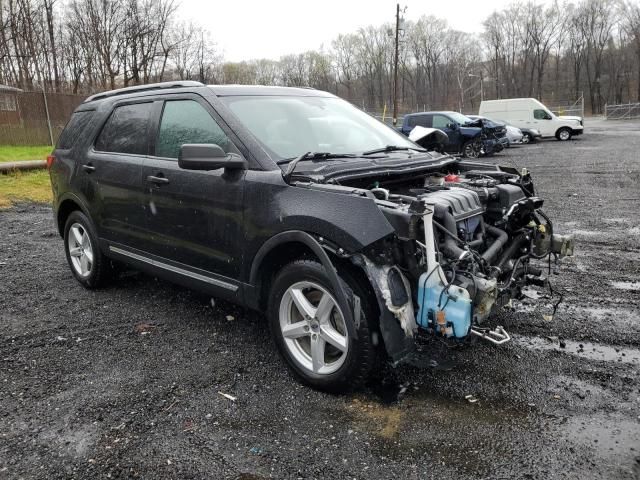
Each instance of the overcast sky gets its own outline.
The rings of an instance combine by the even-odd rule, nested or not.
[[[331,40],[341,33],[354,32],[360,27],[394,21],[396,1],[386,0],[322,0],[318,1],[290,0],[229,0],[223,1],[181,0],[179,11],[181,17],[187,20],[191,19],[207,27],[211,32],[226,60],[233,61],[247,60],[255,58],[271,58],[276,59],[285,54],[296,53],[319,48],[323,43],[328,49]],[[493,11],[509,4],[512,0],[405,0],[399,4],[407,7],[405,17],[409,20],[417,20],[420,16],[429,14],[446,19],[453,28],[469,32],[479,32],[482,28],[481,22]]]

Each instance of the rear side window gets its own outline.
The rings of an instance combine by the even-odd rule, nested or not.
[[[126,105],[115,108],[106,124],[103,128],[95,144],[95,149],[99,151],[110,152],[134,154],[147,154],[148,150],[148,129],[152,107],[152,103],[142,103],[138,104]]]
[[[426,115],[422,115],[418,116],[411,116],[408,121],[408,126],[411,127],[419,126],[424,127],[429,127],[429,117]]]
[[[166,101],[164,108],[156,145],[155,155],[159,157],[173,158],[177,159],[181,146],[185,144],[217,144],[226,152],[238,152],[219,125],[200,104],[192,100]]]
[[[71,149],[84,130],[88,123],[89,123],[94,112],[92,111],[82,111],[73,113],[69,121],[62,132],[58,140],[56,147],[58,149]]]

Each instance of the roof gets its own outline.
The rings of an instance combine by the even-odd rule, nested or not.
[[[207,85],[213,91],[216,96],[296,96],[319,97],[332,97],[335,96],[327,92],[307,87],[290,87],[274,86],[252,85]]]
[[[422,112],[418,112],[406,114],[405,116],[421,115],[428,114],[447,114],[458,113],[460,112],[450,111],[426,111]]]
[[[197,87],[204,87],[202,83],[194,81],[175,81],[173,82],[166,82],[147,84],[138,85],[102,92],[89,97],[82,103],[87,103],[93,101],[120,95],[130,94],[154,90],[179,88],[190,87],[192,88]]]
[[[22,92],[22,90],[18,88],[6,85],[0,84],[0,92],[9,93],[7,92],[16,93]]]
[[[252,85],[209,85],[208,88],[210,88],[216,96],[283,96],[334,97],[330,93],[313,89],[308,87],[287,87]],[[103,92],[95,94],[87,98],[83,103],[86,103],[116,96],[132,94],[157,90],[165,90],[185,88],[202,88],[206,86],[201,83],[194,81],[173,81],[171,82],[165,82],[132,86]]]

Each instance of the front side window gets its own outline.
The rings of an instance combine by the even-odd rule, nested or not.
[[[308,152],[352,153],[358,154],[368,150],[382,148],[388,145],[412,148],[420,148],[403,135],[343,100],[333,97],[307,96],[268,96],[233,96],[221,97],[231,111],[276,160],[293,158]]]
[[[540,120],[549,120],[552,118],[551,116],[546,110],[542,109],[535,109],[534,112],[534,118]]]
[[[447,126],[451,123],[452,123],[450,119],[448,117],[441,115],[435,115],[433,116],[433,120],[432,127],[438,129],[442,129],[447,128]]]
[[[155,156],[177,159],[182,145],[187,144],[217,144],[226,152],[238,153],[234,146],[218,124],[205,109],[198,102],[191,100],[166,101],[164,108],[156,145]]]
[[[96,151],[136,154],[144,155],[148,153],[148,128],[152,106],[152,103],[142,103],[120,106],[115,108],[96,141],[95,146]]]

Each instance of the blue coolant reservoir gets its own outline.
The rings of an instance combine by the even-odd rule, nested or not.
[[[417,321],[420,326],[427,329],[431,328],[447,337],[463,338],[469,334],[472,315],[472,302],[466,289],[453,285],[444,293],[445,286],[440,277],[445,278],[434,271],[431,275],[424,273],[419,278],[418,298],[419,308]],[[440,311],[444,313],[444,319],[441,314],[437,315]],[[440,321],[437,320],[440,315]]]

